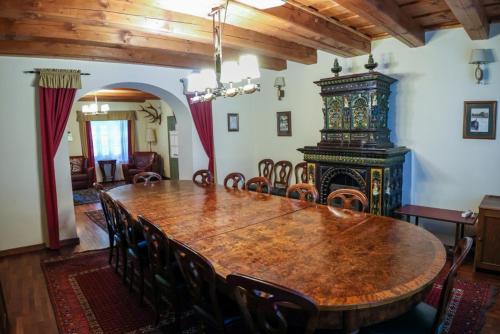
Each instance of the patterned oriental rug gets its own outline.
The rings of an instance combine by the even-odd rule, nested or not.
[[[106,232],[108,232],[107,226],[104,214],[102,210],[96,210],[94,211],[89,211],[85,212],[85,213],[89,219],[101,228]]]
[[[153,327],[154,317],[152,308],[147,302],[141,307],[137,292],[129,293],[121,279],[107,263],[108,249],[104,250],[81,253],[65,258],[55,258],[42,262],[42,268],[45,274],[48,291],[53,307],[60,334],[79,333],[150,333],[159,331]],[[483,325],[486,310],[491,305],[495,295],[495,289],[489,284],[458,280],[453,291],[452,302],[445,325],[445,333],[454,334],[479,333]],[[190,312],[183,315],[183,333],[196,333],[194,315]],[[441,287],[437,282],[425,300],[430,304],[436,306]],[[167,314],[162,316],[161,324],[166,325],[171,321],[171,317]]]
[[[60,334],[121,333],[159,333],[159,329],[154,327],[154,312],[150,303],[146,302],[141,306],[137,291],[130,293],[127,286],[122,282],[121,278],[107,262],[108,250],[103,250],[80,253],[69,257],[60,257],[43,261],[41,265],[44,273],[58,328]],[[191,325],[194,321],[192,312],[187,312],[183,315],[184,333],[195,333],[195,329]],[[168,326],[172,321],[172,317],[167,313],[161,316],[160,326]]]
[[[99,203],[99,199],[97,191],[92,187],[91,188],[85,189],[73,190],[73,194],[74,206],[79,205],[88,204]],[[118,186],[124,185],[126,181],[117,181],[103,184],[105,190],[109,190]]]

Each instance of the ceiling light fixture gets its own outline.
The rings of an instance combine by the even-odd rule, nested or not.
[[[232,97],[244,94],[251,94],[260,90],[260,84],[251,81],[260,78],[260,71],[257,57],[253,55],[244,55],[240,56],[239,61],[222,61],[222,41],[223,31],[229,0],[213,8],[209,14],[212,18],[213,22],[214,63],[214,69],[204,69],[199,72],[193,72],[187,76],[187,92],[195,94],[190,100],[190,103],[195,103],[214,100],[218,97]],[[243,82],[242,86],[238,85]]]
[[[101,104],[99,108],[96,95],[94,92],[94,103],[90,104],[91,105],[86,104],[82,106],[82,111],[84,114],[91,115],[102,114],[106,114],[109,112],[110,108],[109,104]]]

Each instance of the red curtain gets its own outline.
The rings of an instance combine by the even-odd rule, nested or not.
[[[56,185],[54,165],[54,158],[64,133],[76,92],[75,88],[51,88],[39,87],[39,103],[40,121],[43,171],[44,193],[48,231],[49,245],[50,249],[60,249],[59,234],[59,228]]]
[[[205,151],[209,159],[209,163],[208,168],[214,176],[214,157],[215,159],[214,150],[213,125],[212,110],[212,102],[202,102],[191,104],[190,99],[193,95],[186,95],[190,109],[194,122],[196,128],[202,144]]]
[[[88,159],[88,167],[95,167],[95,161],[93,149],[93,141],[91,123],[90,121],[86,121],[86,129],[87,137],[86,139]],[[95,183],[96,179],[96,177],[95,168],[94,170],[93,180]]]

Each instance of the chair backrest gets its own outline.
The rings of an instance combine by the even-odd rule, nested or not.
[[[150,268],[153,274],[159,274],[169,279],[171,284],[173,279],[171,263],[172,257],[169,248],[169,241],[164,232],[146,218],[139,216],[138,221],[142,226],[145,240],[147,241],[148,249],[148,255]]]
[[[300,183],[293,185],[289,186],[286,193],[286,197],[293,197],[293,193],[298,193],[299,197],[298,199],[303,200],[305,200],[313,202],[317,202],[318,198],[319,198],[319,194],[315,186],[310,184],[304,183]]]
[[[70,166],[71,174],[80,174],[85,173],[88,167],[88,159],[84,156],[70,156]]]
[[[210,171],[208,170],[198,170],[193,174],[192,181],[196,184],[200,186],[207,186],[213,184],[213,178]]]
[[[365,212],[368,207],[368,200],[365,194],[358,190],[352,189],[339,189],[334,191],[328,195],[327,200],[327,205],[332,207],[336,207],[335,202],[339,198],[341,202],[341,207],[345,209],[356,210],[356,206],[353,206],[354,202],[358,202],[360,207],[360,211]]]
[[[303,326],[303,333],[312,334],[317,327],[319,311],[316,305],[312,300],[296,291],[268,282],[248,276],[237,274],[229,274],[226,279],[227,283],[233,290],[237,301],[239,305],[249,332],[254,333],[286,334],[290,332],[290,326],[287,320],[286,311],[281,306],[286,305],[295,307],[300,314],[294,315],[295,320]]]
[[[99,196],[101,201],[101,205],[103,210],[107,225],[109,234],[112,235],[116,234],[120,236],[124,236],[125,228],[118,216],[117,206],[114,200],[107,193],[103,191],[99,191]]]
[[[155,181],[161,181],[162,179],[161,175],[158,174],[154,172],[141,172],[133,176],[133,184],[139,183],[140,182],[144,182],[144,185],[148,185],[154,182]]]
[[[272,190],[272,186],[270,181],[266,177],[262,177],[261,176],[257,177],[254,177],[247,181],[245,186],[247,190],[251,189],[250,186],[254,184],[256,185],[255,191],[261,193],[266,193],[270,194]]]
[[[245,188],[245,178],[243,174],[238,172],[234,172],[227,175],[224,180],[224,187],[229,188],[230,188],[229,184],[232,180],[232,184],[231,187],[235,189],[239,189],[240,182],[241,184],[241,189],[244,190]]]
[[[472,247],[473,241],[471,237],[465,237],[459,241],[454,251],[454,255],[453,262],[444,280],[439,300],[438,305],[437,311],[432,330],[432,333],[440,333],[442,328],[441,329],[448,308],[451,301],[452,291],[456,278],[458,269],[462,264]]]
[[[273,175],[274,165],[274,161],[271,159],[264,159],[258,162],[258,164],[259,176],[264,177],[265,177],[270,180],[272,180],[271,179]]]
[[[155,152],[134,152],[131,157],[130,159],[131,164],[135,166],[137,168],[141,169],[153,164],[157,158],[157,153]]]
[[[294,169],[296,184],[302,183],[306,183],[308,182],[307,163],[305,162],[301,162],[296,165]]]
[[[284,160],[275,163],[274,170],[274,187],[285,188],[285,189],[289,186],[290,178],[292,172],[293,166],[291,162]]]
[[[190,248],[186,245],[174,239],[169,239],[170,248],[174,255],[183,277],[195,311],[210,325],[220,330],[224,327],[222,315],[219,304],[216,291],[216,273],[211,263],[203,256]]]
[[[103,191],[105,190],[104,186],[101,183],[95,182],[93,184],[94,189],[99,192],[99,191]]]
[[[138,255],[139,253],[138,243],[144,240],[142,227],[138,221],[128,212],[121,202],[117,201],[116,204],[118,215],[118,219],[124,227],[124,232],[128,248],[133,249]]]

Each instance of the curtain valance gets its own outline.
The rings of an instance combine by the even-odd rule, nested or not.
[[[96,121],[100,121],[123,120],[137,120],[135,111],[111,111],[106,114],[88,115],[85,114],[81,111],[77,111],[77,122]]]
[[[64,88],[81,89],[81,80],[80,76],[81,74],[80,70],[49,69],[40,69],[39,87],[50,88]]]

